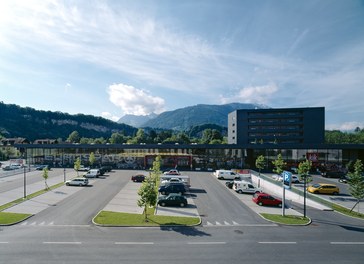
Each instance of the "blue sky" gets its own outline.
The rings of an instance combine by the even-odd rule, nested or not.
[[[266,0],[231,0],[137,1],[92,1],[0,0],[0,101],[41,110],[59,111],[73,114],[84,113],[116,120],[126,114],[146,115],[199,104],[222,104],[234,102],[263,104],[275,108],[298,107],[326,107],[326,129],[337,129],[346,130],[364,126],[364,0],[308,0],[302,1]]]

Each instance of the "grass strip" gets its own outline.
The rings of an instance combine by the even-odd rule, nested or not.
[[[310,223],[310,219],[306,217],[305,219],[303,216],[287,215],[283,216],[281,215],[273,214],[261,213],[261,214],[264,218],[276,223],[282,224],[295,225],[303,225],[308,224]]]
[[[364,220],[364,214],[354,211],[355,209],[352,211],[350,211],[350,209],[344,207],[336,204],[332,204],[332,209],[346,215],[357,218],[362,219]]]
[[[166,216],[156,215],[152,214],[148,215],[148,219],[149,220],[145,221],[145,215],[141,214],[124,213],[107,211],[102,211],[94,218],[94,222],[101,225],[120,226],[164,226],[169,225],[188,226],[192,226],[200,224],[200,219],[196,217],[186,217]]]

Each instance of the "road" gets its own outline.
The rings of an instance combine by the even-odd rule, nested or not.
[[[338,213],[308,209],[308,215],[314,220],[311,225],[298,227],[275,225],[266,221],[244,205],[222,184],[207,173],[195,172],[191,175],[191,193],[203,221],[203,226],[189,228],[175,227],[149,228],[129,228],[99,227],[91,224],[91,219],[130,179],[132,171],[116,171],[101,179],[91,180],[92,186],[84,188],[74,187],[77,191],[57,204],[41,212],[24,222],[14,226],[0,227],[0,263],[188,263],[279,263],[306,263],[310,261],[317,263],[361,263],[364,256],[364,221],[343,216]],[[240,225],[233,225],[234,220]]]

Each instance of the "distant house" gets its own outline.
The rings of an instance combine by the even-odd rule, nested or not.
[[[58,144],[58,141],[55,139],[38,139],[34,141],[34,144]]]
[[[19,137],[17,138],[4,138],[0,140],[2,146],[14,146],[14,144],[28,144],[31,142],[27,139],[25,138],[21,138]]]

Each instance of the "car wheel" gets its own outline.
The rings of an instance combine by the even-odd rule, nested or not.
[[[183,203],[180,203],[180,205],[181,207],[185,207],[185,203],[181,202]]]
[[[67,181],[66,185],[69,186],[70,185]]]
[[[319,194],[319,191],[314,191],[314,194]]]
[[[82,186],[82,183],[80,183],[79,186]]]
[[[166,195],[166,192],[162,191],[161,193],[162,195]]]
[[[338,195],[340,193],[336,192],[333,192],[333,195]]]
[[[224,177],[220,177],[221,180],[225,180]]]
[[[160,204],[162,207],[166,206],[165,202],[161,202]]]
[[[242,194],[243,193],[241,189],[239,189],[238,192],[240,194]]]
[[[262,202],[258,202],[258,205],[261,206],[264,204]]]
[[[280,203],[279,202],[278,207],[282,207],[282,203]]]

